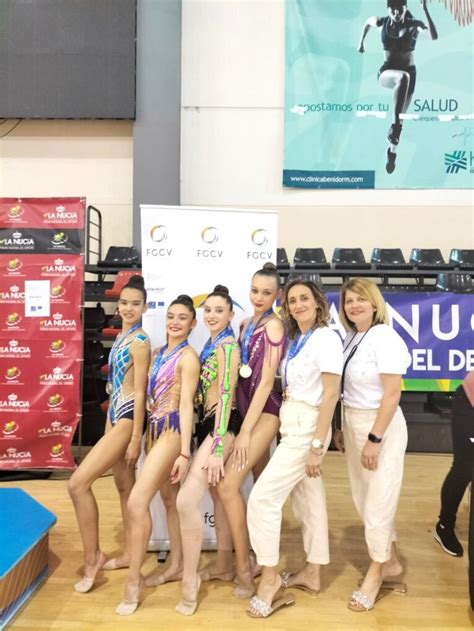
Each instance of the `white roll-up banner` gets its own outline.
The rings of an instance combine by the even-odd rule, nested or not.
[[[202,310],[200,306],[216,284],[226,285],[233,300],[235,314],[232,324],[237,337],[241,320],[253,313],[248,295],[252,275],[267,262],[275,262],[277,242],[277,213],[273,211],[150,205],[141,205],[142,268],[148,295],[148,310],[143,319],[144,330],[151,336],[153,349],[166,343],[165,320],[167,305],[180,294],[189,294],[193,299],[197,313],[198,324],[191,334],[190,340],[198,355],[209,335],[202,321]],[[151,505],[153,528],[149,549],[167,550],[169,546],[165,511],[158,493]],[[213,507],[211,497],[207,493],[201,504],[204,523],[204,549],[215,549],[215,537]],[[252,485],[252,480],[249,474],[243,485],[243,494],[247,497]]]

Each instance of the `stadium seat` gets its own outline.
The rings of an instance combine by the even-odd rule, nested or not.
[[[112,298],[119,298],[121,290],[125,284],[129,281],[132,276],[137,275],[136,270],[132,271],[118,271],[113,287],[104,291],[105,296]]]
[[[322,287],[322,281],[320,275],[315,273],[309,272],[300,271],[300,272],[294,271],[296,272],[290,272],[286,281],[286,285],[296,280],[309,281],[314,282],[317,286]]]
[[[450,255],[450,264],[455,266],[461,270],[474,270],[474,249],[452,249]]]
[[[406,263],[402,250],[399,248],[388,249],[384,248],[374,248],[372,253],[371,260],[372,264],[374,264],[375,268],[379,270],[388,270],[413,269],[412,265]]]
[[[335,269],[371,269],[371,264],[366,262],[365,257],[361,248],[335,248],[333,254],[332,261]]]
[[[420,270],[440,270],[445,269],[447,270],[454,269],[454,266],[446,263],[441,253],[440,249],[432,248],[434,249],[428,249],[412,248],[410,258],[410,263]]]
[[[280,269],[289,269],[290,267],[289,261],[285,248],[277,248],[277,267]]]
[[[312,269],[316,268],[323,269],[329,269],[331,264],[327,261],[325,253],[323,248],[296,248],[293,262],[295,269]]]
[[[98,261],[97,265],[100,267],[115,267],[119,268],[130,267],[141,267],[138,250],[133,246],[109,246],[105,259]]]
[[[471,293],[474,291],[474,287],[471,275],[467,273],[455,272],[442,272],[437,275],[436,288],[437,290],[442,291],[458,293]]]

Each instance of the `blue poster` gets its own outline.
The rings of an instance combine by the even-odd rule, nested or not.
[[[285,112],[283,185],[287,187],[346,189],[472,189],[474,169],[473,132],[474,128],[473,41],[474,1],[469,0],[286,0]]]
[[[472,294],[459,294],[439,292],[384,292],[384,297],[387,304],[391,324],[404,340],[411,356],[411,362],[403,381],[404,390],[433,391],[451,391],[456,389],[468,371],[474,370],[474,300]],[[330,306],[331,326],[344,338],[345,332],[338,318],[339,293],[329,292],[327,298]]]

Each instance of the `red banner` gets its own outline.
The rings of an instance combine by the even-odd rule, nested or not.
[[[71,452],[71,442],[80,417],[80,389],[83,342],[81,315],[84,269],[84,259],[82,253],[85,199],[80,198],[60,198],[56,199],[0,199],[0,469],[71,468],[75,467]],[[45,299],[28,307],[25,295],[26,281],[44,281]]]

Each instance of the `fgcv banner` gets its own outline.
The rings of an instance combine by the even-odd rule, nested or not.
[[[448,188],[472,188],[474,169],[473,134],[473,0],[411,0],[408,4],[396,0],[286,0],[285,136],[283,186],[317,188]]]

